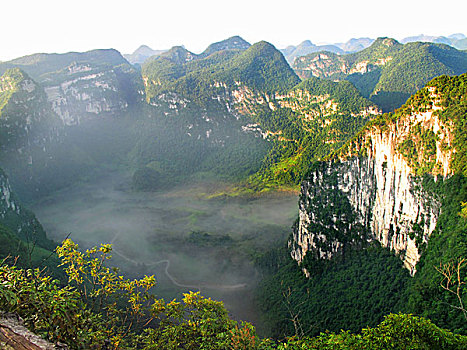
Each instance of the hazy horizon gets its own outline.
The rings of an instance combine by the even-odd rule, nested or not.
[[[436,1],[393,2],[390,6],[377,5],[369,0],[354,2],[311,3],[299,0],[292,6],[279,6],[264,1],[252,2],[240,0],[234,6],[208,0],[197,2],[157,3],[135,0],[130,6],[104,0],[99,2],[84,0],[77,5],[51,0],[36,2],[21,0],[3,4],[2,12],[9,15],[4,17],[3,28],[16,28],[3,37],[0,53],[0,62],[35,53],[53,53],[80,52],[103,48],[113,48],[124,54],[130,54],[143,44],[157,50],[167,49],[176,45],[183,45],[189,50],[196,53],[202,52],[209,44],[237,35],[252,43],[264,40],[270,42],[279,48],[297,44],[305,40],[310,40],[314,43],[334,43],[345,42],[351,38],[388,36],[400,40],[406,37],[423,34],[431,36],[448,35],[467,32],[462,9],[466,6],[451,0],[444,1],[442,8]],[[435,7],[437,20],[432,20]],[[365,17],[365,21],[357,20]],[[11,15],[18,13],[22,16]]]

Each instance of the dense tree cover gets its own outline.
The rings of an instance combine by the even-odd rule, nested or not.
[[[255,44],[232,60],[227,68],[222,72],[217,73],[217,78],[224,79],[233,86],[236,80],[245,83],[248,87],[268,93],[283,92],[296,85],[300,80],[289,66],[282,54],[272,45],[264,40]]]
[[[64,274],[58,267],[59,261],[51,250],[43,248],[34,241],[22,241],[9,227],[0,224],[0,258],[1,260],[10,264],[14,264],[19,267],[26,268],[38,267],[41,268],[47,268],[55,277],[62,278]]]
[[[270,93],[278,91],[283,91],[297,84],[299,79],[288,65],[281,53],[270,44],[265,42],[259,42],[246,50],[234,49],[218,51],[206,57],[202,56],[198,58],[184,51],[174,57],[184,57],[184,59],[174,59],[173,49],[167,53],[145,63],[142,70],[143,77],[146,81],[146,93],[148,101],[155,96],[169,92],[174,92],[192,99],[198,103],[203,104],[219,91],[219,87],[212,86],[216,82],[226,83],[230,88],[236,87],[236,82],[240,82],[251,88]],[[177,48],[178,52],[185,49]]]
[[[337,334],[331,333],[322,333],[320,336],[302,341],[290,342],[282,349],[356,349],[423,349],[427,350],[432,349],[461,349],[466,346],[465,337],[459,336],[445,330],[441,329],[428,320],[410,315],[398,314],[391,314],[384,319],[376,328],[364,328],[361,333],[356,335],[343,331]]]
[[[267,106],[258,106],[253,116],[254,120],[265,129],[280,136],[273,138],[273,147],[264,161],[261,170],[250,179],[250,186],[257,188],[272,186],[296,184],[303,180],[315,160],[323,159],[355,135],[371,116],[363,111],[375,107],[370,101],[361,96],[354,86],[348,82],[333,82],[316,78],[310,78],[290,90],[286,96],[275,109],[271,109]]]
[[[441,213],[435,230],[430,237],[429,242],[417,266],[418,271],[408,289],[409,303],[406,310],[431,319],[441,326],[463,334],[467,334],[467,320],[459,308],[459,301],[458,296],[445,290],[441,286],[445,281],[437,269],[444,264],[450,264],[454,265],[467,256],[467,217],[462,215],[463,203],[467,202],[467,178],[463,175],[458,174],[448,179],[435,181],[430,175],[424,178],[423,187],[441,199],[442,205]],[[461,268],[459,276],[455,275],[451,282],[455,287],[458,282],[466,284],[467,278],[467,268]],[[464,304],[467,300],[467,291],[464,286],[460,291],[460,297]]]
[[[467,129],[467,74],[463,74],[458,77],[452,77],[444,76],[434,80],[428,85],[436,88],[435,92],[441,96],[442,101],[442,105],[444,109],[440,114],[440,119],[447,123],[452,123],[453,127],[454,140],[453,145],[456,151],[453,156],[451,166],[454,172],[460,174],[467,176],[467,136],[465,132]]]
[[[176,116],[170,117],[149,111],[151,118],[134,121],[131,126],[130,136],[135,142],[128,154],[129,160],[137,170],[133,183],[137,189],[152,190],[185,180],[196,174],[203,174],[204,178],[214,177],[232,181],[239,181],[259,170],[270,145],[264,140],[250,133],[242,132],[240,122],[229,116],[227,120],[223,116],[223,111],[212,109],[206,112],[192,105],[188,110],[180,109]],[[154,182],[156,173],[160,174],[158,181]],[[195,119],[194,115],[206,116]],[[156,186],[145,186],[152,182]],[[148,179],[143,178],[148,174]]]
[[[163,153],[154,151],[150,144],[158,143],[172,153],[179,149],[181,156],[171,155],[168,166],[173,167],[172,175],[178,171],[185,175],[197,169],[220,175],[224,174],[236,180],[241,180],[258,171],[268,149],[274,145],[260,138],[253,138],[243,132],[232,132],[226,124],[234,124],[240,131],[246,120],[236,120],[231,117],[229,93],[238,88],[239,84],[262,96],[286,90],[299,83],[299,79],[290,68],[280,52],[267,42],[260,42],[245,50],[233,49],[217,51],[210,55],[193,56],[185,52],[183,57],[189,57],[184,60],[174,59],[174,52],[165,54],[145,63],[142,74],[146,81],[146,90],[148,101],[155,96],[160,96],[153,102],[158,104],[165,99],[186,99],[187,107],[178,109],[178,122],[182,118],[187,125],[193,125],[191,129],[176,135],[170,129],[166,131],[173,136],[166,139],[161,133],[158,137],[143,138],[137,147],[145,153],[150,152],[152,158],[164,158]],[[279,130],[293,139],[301,137],[296,115],[290,111],[279,111],[273,116],[268,108],[263,109],[254,104],[253,108],[259,116],[254,120],[261,123],[262,130]],[[204,120],[192,122],[195,114],[206,115],[218,125],[214,128]],[[157,159],[149,159],[149,153],[145,166]],[[203,129],[210,130],[208,141]],[[215,147],[217,142],[222,142],[222,147]],[[155,128],[144,128],[144,130],[158,130]],[[169,146],[176,141],[177,147]],[[183,161],[186,165],[176,164]],[[187,137],[187,133],[194,136]],[[193,156],[186,157],[187,153]],[[223,105],[222,99],[226,100]]]
[[[386,112],[391,111],[401,106],[411,95],[421,88],[434,77],[444,75],[458,75],[467,72],[467,56],[464,52],[457,50],[450,46],[442,44],[414,42],[403,45],[392,39],[384,38],[379,38],[369,47],[359,52],[345,55],[339,55],[324,53],[328,58],[324,68],[315,68],[315,74],[333,80],[348,80],[354,84],[364,96],[369,98]],[[320,55],[320,53],[314,53],[295,61],[294,68],[301,77],[308,77],[312,71],[307,68],[310,63]],[[352,73],[352,69],[357,68],[357,63],[365,62],[366,68],[363,72]]]
[[[347,76],[346,80],[350,82],[360,91],[363,96],[370,96],[381,77],[382,71],[381,67],[375,67],[370,71],[364,74],[358,73],[354,73]],[[373,100],[378,97],[372,96]]]
[[[202,58],[207,57],[216,52],[236,49],[243,50],[247,49],[252,45],[239,36],[234,36],[225,40],[211,44],[198,56]]]
[[[381,76],[375,87],[374,97],[370,98],[375,102],[382,106],[385,111],[392,110],[400,106],[412,94],[423,87],[426,83],[435,77],[443,75],[457,75],[467,72],[467,56],[463,53],[449,46],[440,44],[418,43],[407,43],[403,48],[388,64],[384,66]],[[400,94],[400,98],[395,98],[394,93]],[[384,93],[389,94],[386,96],[379,96]]]
[[[364,98],[352,84],[346,81],[337,83],[326,80],[322,80],[315,77],[312,77],[298,84],[292,91],[303,90],[307,91],[317,96],[323,96],[329,94],[339,105],[340,112],[350,115],[360,113],[364,108],[374,107],[374,104]]]
[[[276,349],[404,349],[408,347],[416,349],[463,349],[467,343],[467,339],[439,328],[429,321],[424,319],[402,314],[388,316],[375,328],[364,328],[361,334],[341,333],[322,333],[314,338],[289,338],[278,342],[268,339],[259,339],[253,326],[247,323],[238,323],[230,319],[223,304],[191,292],[186,294],[181,302],[175,301],[167,302],[154,296],[149,292],[155,283],[154,275],[135,280],[128,280],[107,266],[112,248],[110,244],[92,248],[82,253],[72,241],[67,240],[56,250],[69,281],[66,287],[37,269],[22,269],[2,263],[0,267],[0,309],[20,314],[28,328],[50,340],[67,343],[73,349],[100,349],[104,348],[121,349],[222,349],[269,350]]]
[[[459,269],[459,275],[453,274],[451,279],[444,278],[440,271],[450,266],[451,271],[467,254],[467,217],[464,213],[467,200],[467,187],[465,167],[465,152],[466,147],[465,136],[467,73],[457,77],[442,76],[433,80],[424,88],[410,98],[406,104],[394,113],[385,114],[369,122],[353,140],[333,155],[344,159],[350,155],[364,155],[369,141],[368,134],[378,132],[386,132],[407,117],[416,113],[422,113],[432,109],[435,102],[444,109],[435,111],[454,136],[452,142],[455,149],[451,163],[452,170],[454,174],[443,180],[436,166],[436,144],[437,138],[433,131],[418,123],[411,124],[406,138],[401,140],[398,149],[413,168],[416,176],[421,177],[420,182],[424,190],[441,202],[441,213],[435,230],[432,234],[427,245],[418,245],[422,254],[414,279],[406,280],[399,291],[401,302],[394,311],[400,310],[427,317],[443,327],[465,334],[467,330],[462,305],[466,304],[467,292],[464,285],[467,274],[466,268]],[[321,263],[310,257],[305,260],[307,269],[313,268],[315,272],[321,273]],[[458,294],[451,292],[445,288],[448,281],[454,292],[460,287]],[[326,219],[326,213],[317,212],[318,218]],[[278,323],[280,319],[278,313],[270,318]],[[308,295],[303,295],[296,303],[307,300]],[[339,284],[339,279],[334,279],[330,286]],[[312,273],[311,281],[318,278]],[[277,329],[285,329],[284,325],[279,325]],[[319,200],[315,193],[314,200]]]
[[[263,310],[267,331],[276,338],[296,333],[293,316],[300,325],[300,331],[308,335],[316,335],[324,331],[338,331],[343,328],[353,331],[358,331],[363,327],[377,325],[388,313],[401,311],[407,300],[406,287],[410,277],[408,272],[404,269],[400,260],[387,250],[376,244],[364,249],[348,249],[344,255],[329,261],[319,261],[308,257],[301,267],[290,259],[283,259],[283,264],[280,268],[272,269],[264,279],[258,293],[258,300]],[[267,255],[259,261],[260,265],[268,265],[271,257]],[[301,269],[306,267],[311,277],[306,278]]]

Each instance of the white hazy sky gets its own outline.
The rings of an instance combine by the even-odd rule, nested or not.
[[[198,54],[210,44],[238,34],[251,43],[266,39],[280,49],[291,44],[295,45],[306,39],[316,43],[344,42],[353,37],[370,37],[387,36],[399,39],[417,34],[434,35],[448,35],[461,32],[467,35],[467,1],[463,0],[344,0],[291,0],[287,1],[267,0],[126,0],[0,0],[0,26],[3,30],[0,42],[0,61],[38,52],[53,52],[84,51],[99,48],[114,48],[123,53],[131,53],[143,43],[154,49],[166,49],[176,45],[181,45]]]

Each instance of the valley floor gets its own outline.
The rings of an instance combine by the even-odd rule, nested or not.
[[[183,292],[190,290],[200,290],[203,295],[224,301],[227,308],[235,319],[258,322],[258,315],[253,300],[254,289],[260,278],[254,263],[254,258],[269,249],[284,244],[297,214],[297,195],[292,192],[271,192],[258,196],[228,197],[222,196],[211,199],[212,194],[228,191],[229,184],[211,182],[207,183],[198,182],[153,192],[133,192],[129,186],[130,178],[124,172],[113,172],[63,190],[36,203],[31,208],[36,214],[51,239],[60,242],[68,235],[84,249],[103,243],[112,243],[114,248],[114,261],[126,275],[134,277],[155,273],[157,279],[156,294],[167,299],[180,298]]]

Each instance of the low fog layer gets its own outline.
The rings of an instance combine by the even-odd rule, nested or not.
[[[112,243],[114,247],[113,261],[128,275],[135,276],[146,274],[155,274],[159,283],[154,293],[167,299],[180,297],[182,292],[199,289],[203,295],[223,300],[235,318],[256,322],[252,294],[259,277],[252,263],[253,258],[272,247],[284,244],[297,213],[297,198],[295,194],[267,195],[252,199],[206,199],[205,192],[220,184],[192,184],[158,192],[134,192],[129,189],[129,177],[120,173],[112,173],[87,183],[77,184],[37,203],[32,208],[52,239],[61,241],[68,235],[84,249],[102,243]]]

